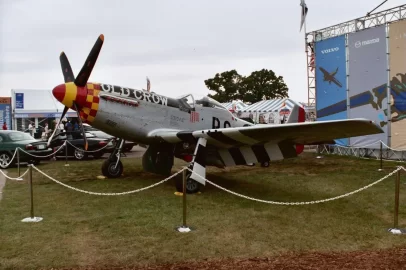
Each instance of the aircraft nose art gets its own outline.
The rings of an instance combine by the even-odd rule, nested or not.
[[[84,102],[81,107],[80,114],[81,117],[84,122],[89,123],[89,124],[93,122],[96,116],[99,106],[100,99],[99,95],[101,88],[100,84],[94,83],[87,83],[87,87],[86,85],[87,91],[86,96]]]
[[[87,94],[87,90],[86,87],[79,87],[77,86],[73,83],[66,83],[56,86],[52,91],[55,98],[60,102],[66,106],[72,109],[74,109],[73,103],[75,102],[77,105],[81,106],[84,102],[86,99]]]
[[[66,89],[65,84],[61,84],[57,86],[53,89],[53,91],[52,92],[54,96],[58,101],[62,103],[63,100],[65,95]]]
[[[77,86],[73,83],[66,83],[56,86],[52,91],[55,98],[60,102],[66,106],[70,108],[75,110],[74,103],[78,106],[80,116],[84,122],[89,123],[93,122],[93,121],[96,116],[99,106],[99,93],[101,89],[100,84],[91,83],[87,83],[86,87],[81,87]]]

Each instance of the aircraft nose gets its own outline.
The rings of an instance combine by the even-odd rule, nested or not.
[[[66,86],[65,84],[61,84],[57,86],[53,89],[53,91],[52,92],[54,96],[58,101],[62,103],[63,100],[65,96],[66,90]]]

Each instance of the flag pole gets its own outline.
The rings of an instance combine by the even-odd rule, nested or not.
[[[306,58],[306,62],[307,82],[306,80],[308,91],[308,100],[307,105],[310,106],[310,101],[309,90],[310,92],[309,85],[309,64],[308,47],[307,37],[306,26],[307,22],[306,21],[307,13],[303,16],[305,16],[304,21],[303,27],[304,33],[305,50]],[[303,11],[303,8],[302,9]]]

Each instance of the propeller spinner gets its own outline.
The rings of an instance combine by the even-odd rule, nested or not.
[[[104,41],[104,37],[102,33],[98,38],[88,56],[84,64],[77,77],[75,77],[66,54],[63,51],[60,55],[60,61],[65,83],[57,86],[53,89],[53,94],[56,99],[66,106],[65,107],[56,127],[48,141],[48,145],[50,145],[57,128],[61,122],[68,110],[70,108],[76,111],[78,119],[85,142],[84,149],[87,151],[88,145],[81,119],[80,112],[81,105],[86,101],[87,91],[86,85],[97,59]]]

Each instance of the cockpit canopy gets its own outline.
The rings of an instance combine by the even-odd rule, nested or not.
[[[195,108],[197,104],[197,106],[199,106],[218,109],[227,110],[222,104],[215,100],[211,98],[206,96],[200,99],[196,100],[194,98],[192,94],[189,94],[178,97],[177,99],[180,103],[181,110],[183,108]]]
[[[207,107],[221,109],[227,110],[222,104],[215,100],[209,97],[206,96],[201,99],[196,101],[196,104],[202,105],[203,107]]]

